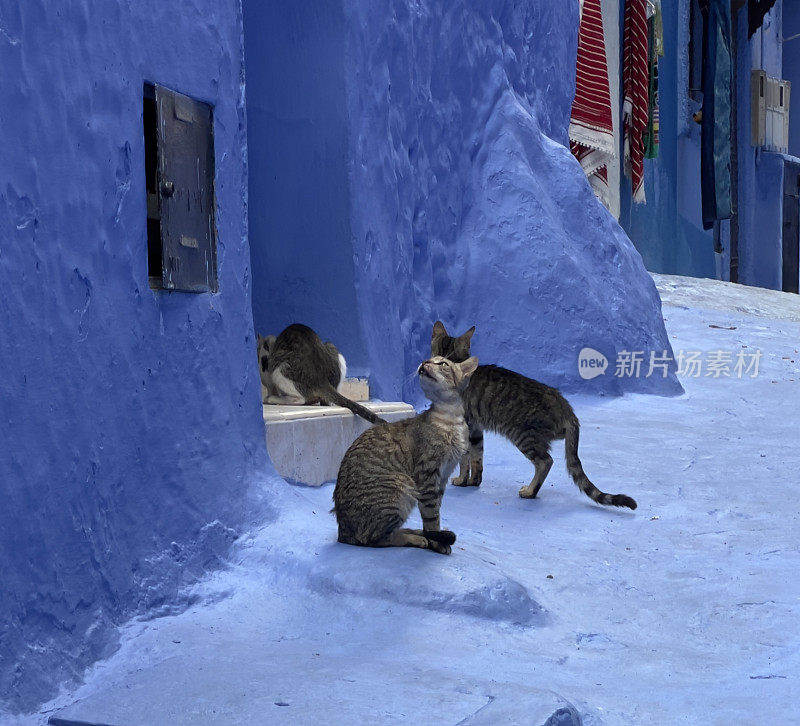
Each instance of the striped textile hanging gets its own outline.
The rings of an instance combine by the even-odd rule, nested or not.
[[[625,7],[623,37],[623,133],[625,172],[631,178],[633,202],[645,203],[644,178],[644,146],[643,137],[648,125],[649,87],[648,62],[648,32],[646,6],[646,0],[626,0]]]
[[[607,166],[614,157],[614,144],[612,114],[602,16],[600,0],[583,0],[578,42],[575,98],[573,103],[569,128],[569,135],[571,151],[581,164],[596,195],[608,207],[610,203],[607,173]]]

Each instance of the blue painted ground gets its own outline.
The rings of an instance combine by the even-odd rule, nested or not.
[[[800,682],[800,554],[797,547],[800,501],[795,490],[800,462],[796,424],[800,392],[800,304],[796,297],[716,283],[662,278],[667,328],[675,351],[763,350],[758,378],[682,378],[686,394],[673,398],[633,395],[615,399],[573,398],[582,425],[581,454],[587,473],[605,491],[629,493],[640,502],[637,512],[610,510],[591,504],[566,477],[561,450],[538,501],[520,500],[516,491],[533,473],[523,457],[503,439],[488,438],[484,485],[478,490],[448,489],[443,506],[443,523],[460,536],[450,558],[415,550],[367,550],[336,544],[330,486],[302,490],[271,476],[263,483],[281,514],[276,521],[242,539],[229,567],[195,590],[199,602],[180,615],[128,625],[120,652],[88,673],[85,685],[52,703],[23,723],[41,723],[50,714],[126,726],[135,724],[350,723],[537,724],[571,724],[733,724],[798,722]]]

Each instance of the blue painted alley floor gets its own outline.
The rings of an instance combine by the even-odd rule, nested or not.
[[[488,436],[484,485],[475,491],[449,487],[443,503],[443,524],[459,535],[451,558],[416,550],[370,550],[337,545],[335,522],[330,513],[332,486],[297,489],[272,476],[264,483],[283,515],[242,541],[228,570],[216,574],[195,591],[201,600],[179,615],[128,625],[118,653],[89,671],[85,685],[64,695],[22,723],[43,723],[49,715],[126,726],[172,724],[542,724],[560,709],[560,724],[741,724],[800,723],[800,574],[799,525],[800,302],[797,297],[705,281],[658,277],[665,296],[664,315],[675,351],[763,351],[757,378],[681,378],[686,394],[675,398],[632,395],[617,399],[572,397],[582,425],[580,454],[587,473],[603,491],[628,493],[640,502],[635,513],[594,506],[567,478],[561,444],[554,446],[555,464],[538,500],[520,500],[516,491],[532,477],[532,468],[511,444]]]

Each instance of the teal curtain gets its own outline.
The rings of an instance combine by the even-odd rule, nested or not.
[[[701,182],[703,227],[710,230],[716,220],[729,219],[732,215],[731,174],[731,122],[732,63],[731,50],[731,17],[729,0],[701,0],[700,5],[704,15],[703,93],[701,144]]]

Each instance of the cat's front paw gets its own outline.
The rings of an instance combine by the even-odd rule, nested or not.
[[[449,530],[440,530],[436,531],[426,531],[425,536],[430,540],[446,545],[451,545],[455,543],[456,539],[455,533]]]
[[[462,487],[467,485],[467,475],[459,476],[455,477],[450,481],[453,485]]]
[[[467,486],[474,486],[476,487],[481,485],[482,481],[482,477],[481,473],[476,475],[472,475],[468,481]]]
[[[441,543],[431,539],[428,539],[428,548],[438,553],[446,555],[451,555],[451,546],[446,544]]]
[[[522,498],[535,498],[536,495],[532,486],[530,484],[519,489],[519,496]]]

